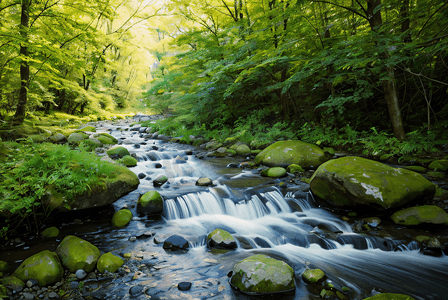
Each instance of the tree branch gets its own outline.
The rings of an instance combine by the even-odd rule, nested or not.
[[[317,0],[315,0],[312,2],[325,3],[342,8],[352,12],[357,15],[367,20],[369,20],[367,15],[363,15],[354,9],[341,5],[327,1]],[[365,13],[365,10],[361,4],[361,7]]]

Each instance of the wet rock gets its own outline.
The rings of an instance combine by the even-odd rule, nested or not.
[[[42,233],[42,236],[47,238],[56,237],[59,235],[59,229],[55,227],[48,227],[50,228],[46,228]]]
[[[244,144],[237,144],[235,148],[231,147],[231,149],[235,151],[238,155],[244,156],[250,154],[251,152],[251,151],[248,145]]]
[[[122,163],[127,167],[133,167],[137,165],[137,160],[133,157],[129,155],[125,155],[121,160],[121,164]]]
[[[132,212],[128,209],[122,209],[116,212],[115,212],[112,218],[112,226],[120,228],[126,226],[132,219]]]
[[[90,138],[82,141],[83,144],[88,146],[91,147],[97,148],[98,147],[102,147],[103,145],[103,144],[99,139],[95,138]]]
[[[412,225],[427,224],[444,225],[448,225],[448,214],[441,208],[437,206],[433,205],[422,205],[424,206],[419,206],[407,208],[396,212],[391,217],[393,221],[397,224],[409,226]]]
[[[265,177],[279,178],[285,176],[287,173],[286,169],[285,169],[282,167],[274,167],[263,170],[261,173],[261,175]]]
[[[75,274],[76,278],[80,280],[83,280],[88,275],[87,272],[86,272],[82,269],[78,269]]]
[[[73,133],[69,135],[68,139],[67,139],[69,144],[77,144],[84,140],[85,139],[89,138],[88,137],[87,135],[79,133]]]
[[[187,291],[191,289],[192,283],[190,282],[180,282],[178,285],[178,289],[182,291]]]
[[[137,286],[134,286],[129,289],[129,293],[131,297],[137,297],[143,294],[143,290],[144,290],[143,286],[139,285],[135,285]]]
[[[86,241],[75,236],[68,235],[70,236],[65,237],[59,245],[56,250],[56,252],[61,260],[63,266],[67,268],[70,272],[74,272],[80,269],[82,269],[87,272],[91,272],[94,268],[98,259],[100,256],[100,252],[97,247]]]
[[[34,294],[29,293],[25,292],[21,295],[23,295],[24,299],[29,300],[35,299],[34,298]]]
[[[205,177],[201,177],[203,178],[199,178],[196,182],[196,185],[199,186],[209,186],[213,185],[213,181],[209,178]]]
[[[139,173],[138,176],[139,179],[142,179],[146,177],[146,174],[142,173]]]
[[[225,167],[230,168],[238,168],[241,166],[237,163],[230,163]]]
[[[224,230],[220,229],[215,229],[214,231],[210,233],[207,237],[207,243],[208,247],[214,248],[229,249],[233,249],[237,248],[237,244],[236,241],[231,234]]]
[[[26,281],[26,286],[30,288],[31,288],[38,285],[39,284],[38,280],[37,280],[33,278]]]
[[[315,145],[296,140],[291,140],[287,141],[279,141],[267,147],[255,157],[254,164],[263,164],[270,167],[286,167],[293,163],[301,166],[304,168],[316,168],[324,162],[327,161],[327,157],[322,149]]]
[[[168,181],[168,177],[164,175],[161,175],[159,176],[155,179],[154,179],[153,183],[154,187],[159,187],[161,186]]]
[[[307,269],[306,271],[302,273],[302,277],[305,282],[310,283],[317,283],[322,281],[325,279],[326,275],[322,270],[318,269]]]
[[[45,286],[57,282],[61,280],[64,272],[63,267],[57,253],[45,250],[26,259],[16,270],[13,274],[14,276],[24,282],[30,279],[34,279],[37,280],[40,286]]]
[[[113,148],[107,151],[108,156],[113,159],[120,159],[127,155],[131,155],[130,154],[127,148],[120,146]]]
[[[435,185],[426,179],[420,174],[401,168],[396,168],[368,159],[352,156],[331,160],[321,165],[312,176],[310,183],[310,188],[317,199],[329,203],[330,205],[342,208],[351,208],[359,206],[368,206],[380,210],[396,207],[418,199],[432,199],[435,193]]]
[[[159,214],[163,212],[163,199],[161,195],[156,191],[148,191],[140,197],[139,198],[137,204],[137,211],[139,215],[150,215]]]
[[[117,271],[124,263],[123,259],[109,252],[102,255],[101,256],[98,260],[97,264],[97,268],[99,272],[103,273],[106,271],[113,273]]]
[[[2,278],[1,282],[2,284],[2,285],[15,292],[20,292],[24,289],[26,285],[25,282],[14,276],[9,276]]]
[[[232,286],[243,292],[253,294],[260,294],[286,292],[295,289],[294,273],[292,268],[283,261],[277,260],[265,255],[258,254],[247,258],[235,264],[230,282]]]
[[[292,164],[288,166],[286,170],[288,173],[295,174],[304,172],[304,170],[300,165],[294,164]]]
[[[172,235],[164,241],[163,245],[163,249],[168,250],[188,250],[190,246],[188,241],[184,238],[182,236],[176,235]]]
[[[399,294],[386,293],[383,293],[370,297],[363,299],[365,300],[415,300],[415,299],[407,295]]]
[[[154,166],[156,168],[162,168],[162,164],[158,163],[155,163]]]

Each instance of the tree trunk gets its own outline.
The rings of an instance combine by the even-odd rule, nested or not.
[[[27,96],[29,81],[30,73],[30,69],[27,60],[25,59],[28,55],[28,48],[29,32],[28,34],[29,26],[29,8],[31,4],[31,0],[22,0],[21,17],[20,34],[23,40],[20,47],[20,55],[22,59],[20,66],[20,79],[21,79],[19,95],[18,103],[14,117],[14,124],[21,125],[24,121],[27,104]]]
[[[400,109],[398,101],[398,95],[397,88],[395,83],[395,79],[394,70],[392,66],[385,66],[384,70],[387,72],[387,78],[382,80],[383,89],[385,100],[387,104],[390,118],[392,125],[394,136],[399,140],[405,140],[405,133],[402,121]],[[379,31],[382,25],[381,8],[381,0],[368,0],[367,14],[369,23],[372,30],[376,32]],[[386,52],[382,54],[382,59],[387,59],[390,55]]]

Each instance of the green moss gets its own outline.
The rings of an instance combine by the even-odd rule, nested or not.
[[[286,169],[285,169],[281,167],[274,167],[263,170],[261,173],[261,175],[267,177],[279,178],[285,176],[287,173]]]
[[[302,278],[308,283],[317,283],[322,281],[326,276],[326,274],[320,269],[307,269],[306,271],[302,273]]]
[[[304,170],[300,165],[294,164],[292,164],[288,166],[286,170],[287,170],[288,173],[295,174],[299,173],[304,172]]]
[[[57,248],[56,252],[61,260],[63,266],[67,268],[70,272],[74,272],[78,270],[78,269],[82,269],[87,272],[91,272],[94,268],[98,259],[100,256],[100,252],[98,248],[90,243],[86,241],[75,236],[68,235],[64,238]]]
[[[102,255],[99,259],[97,263],[97,268],[99,272],[103,273],[106,271],[113,273],[117,271],[124,263],[123,259],[109,252]]]
[[[133,167],[137,165],[137,160],[133,157],[129,155],[125,155],[121,160],[121,164],[122,163],[127,167]]]
[[[99,138],[104,137],[112,141],[113,145],[114,144],[118,143],[118,140],[114,137],[111,135],[107,133],[100,133],[96,135],[97,138],[101,140],[101,139]]]
[[[45,286],[49,284],[55,283],[61,280],[63,275],[63,268],[58,256],[56,253],[46,250],[45,250],[30,257],[23,261],[21,265],[17,268],[13,275],[18,278],[24,282],[30,279],[36,279],[39,283],[40,286]]]
[[[122,158],[127,155],[130,155],[129,150],[128,152],[127,148],[120,146],[113,148],[107,151],[107,154],[113,159],[118,159]]]
[[[49,227],[42,232],[42,236],[45,237],[51,238],[52,237],[57,237],[59,234],[59,229],[55,227]]]
[[[448,225],[448,214],[441,208],[437,206],[433,205],[424,205],[422,206],[412,207],[401,210],[394,213],[391,218],[396,224],[407,225],[411,226],[414,225],[418,225],[422,223]]]
[[[409,296],[401,294],[383,293],[370,297],[363,299],[366,300],[415,300],[415,299]]]

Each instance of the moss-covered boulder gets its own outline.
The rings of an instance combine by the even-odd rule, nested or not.
[[[121,164],[122,163],[127,167],[135,167],[137,164],[137,160],[133,157],[129,155],[124,156],[121,160]]]
[[[137,211],[139,215],[148,215],[161,214],[163,211],[163,199],[161,195],[156,191],[149,191],[139,197],[137,204]]]
[[[262,176],[267,177],[279,178],[285,176],[287,173],[286,169],[282,167],[271,167],[273,168],[264,169],[261,173]]]
[[[80,133],[73,133],[69,135],[68,140],[67,138],[68,143],[73,144],[77,144],[84,140],[85,139],[87,139],[86,135],[84,135]]]
[[[448,214],[441,208],[437,206],[433,205],[424,205],[420,206],[412,207],[401,210],[394,213],[391,218],[396,224],[407,225],[418,225],[423,223],[426,224],[444,225],[448,225]]]
[[[23,261],[13,274],[16,277],[22,281],[25,282],[30,279],[34,279],[37,280],[40,286],[44,286],[55,283],[61,280],[64,272],[63,267],[57,253],[45,250],[30,257]]]
[[[54,143],[63,143],[67,142],[67,138],[64,134],[57,132],[59,133],[54,133],[53,135],[49,137],[49,140]]]
[[[96,132],[96,128],[94,126],[88,125],[90,126],[85,126],[79,129],[82,130],[84,132]]]
[[[57,248],[56,251],[64,267],[66,267],[70,272],[74,272],[80,269],[82,269],[87,272],[91,272],[95,267],[96,263],[100,256],[100,252],[98,248],[87,241],[84,240],[75,236],[70,235],[64,238]]]
[[[126,226],[132,219],[132,212],[128,209],[122,209],[116,212],[115,212],[112,218],[112,226],[120,228]]]
[[[26,284],[21,280],[18,278],[14,276],[8,276],[1,279],[2,286],[3,285],[9,289],[16,292],[22,291]]]
[[[112,204],[123,196],[136,189],[140,182],[138,177],[134,172],[123,166],[111,163],[108,163],[109,172],[100,177],[98,181],[90,185],[90,189],[84,192],[80,192],[79,194],[73,194],[71,198],[67,199],[63,194],[50,187],[47,188],[47,193],[48,197],[44,200],[46,205],[51,209],[56,209],[63,211],[81,210],[106,206]]]
[[[302,277],[305,282],[310,283],[317,283],[322,281],[325,279],[326,275],[321,269],[307,269],[302,273]]]
[[[429,164],[428,168],[433,170],[435,171],[439,171],[446,172],[448,169],[448,159],[444,159],[442,160],[438,160],[434,161]]]
[[[88,146],[92,148],[102,147],[101,146],[103,145],[101,141],[96,138],[90,138],[82,141],[83,144]]]
[[[232,286],[243,292],[251,294],[267,294],[285,292],[295,289],[294,272],[292,268],[289,265],[282,261],[274,259],[265,255],[259,254],[247,258],[235,264],[231,281]]]
[[[400,294],[386,293],[382,293],[371,297],[366,298],[363,300],[416,300],[412,297],[407,295]]]
[[[107,133],[97,133],[99,134],[95,134],[95,137],[99,139],[100,141],[104,138],[102,137],[109,139],[107,140],[108,141],[104,140],[103,144],[109,144],[109,141],[111,141],[111,144],[117,144],[118,142],[118,140],[114,137],[111,135]]]
[[[432,199],[436,190],[435,185],[426,179],[420,174],[401,168],[396,168],[368,159],[357,157],[344,157],[337,159],[328,161],[320,166],[313,175],[310,182],[310,186],[313,193],[319,199],[323,200],[336,207],[352,208],[358,206],[369,206],[380,210],[396,207],[418,199]]]
[[[98,260],[97,264],[97,268],[99,272],[103,273],[106,271],[113,273],[117,271],[124,263],[124,260],[118,256],[115,255],[109,252],[102,255],[101,256]]]
[[[231,149],[235,150],[237,154],[243,156],[247,155],[251,153],[251,150],[248,145],[244,144],[240,144],[236,147]]]
[[[220,229],[215,229],[214,231],[210,233],[207,237],[207,243],[208,247],[212,248],[229,249],[233,249],[237,248],[237,244],[236,241],[232,235],[228,232],[224,230]]]
[[[296,140],[290,140],[286,141],[279,141],[267,147],[256,156],[254,162],[256,164],[263,164],[270,167],[286,167],[293,163],[301,166],[304,168],[316,168],[324,162],[327,161],[327,157],[322,149],[315,145]]]
[[[127,155],[131,155],[130,154],[127,148],[120,146],[113,148],[108,150],[107,153],[110,158],[115,159],[120,159]]]
[[[46,228],[42,233],[42,236],[47,238],[56,237],[59,235],[59,229],[53,226],[53,227]]]

